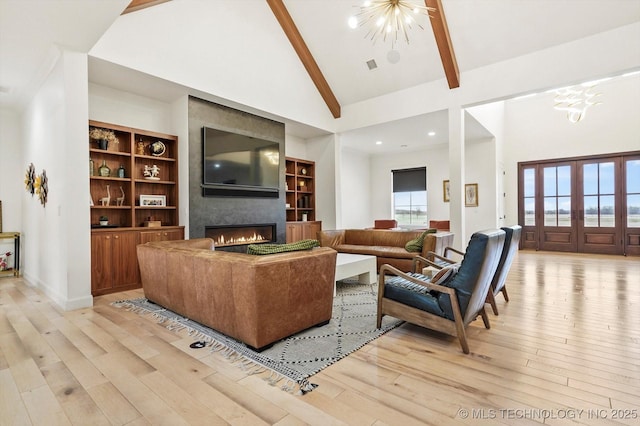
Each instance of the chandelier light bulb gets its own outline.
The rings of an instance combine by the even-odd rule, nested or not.
[[[358,25],[358,21],[357,17],[353,16],[351,16],[348,20],[348,24],[350,28],[355,29],[356,29]]]

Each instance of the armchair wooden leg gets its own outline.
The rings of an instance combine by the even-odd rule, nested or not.
[[[483,306],[480,312],[481,315],[486,329],[490,329],[490,324],[489,319],[486,313],[486,311]]]
[[[382,309],[384,290],[385,275],[383,271],[379,276],[378,281],[378,289],[377,312],[377,319],[376,328],[381,328],[381,323],[383,314],[382,313]]]
[[[486,302],[490,304],[492,308],[494,315],[499,315],[496,303],[495,296],[493,293],[493,290],[494,289],[490,288],[488,293],[487,294]]]
[[[459,341],[464,354],[469,354],[469,347],[466,338],[466,333],[464,329],[464,327],[461,328],[463,329],[458,329],[457,336],[458,334]]]
[[[507,301],[508,303],[509,299],[508,294],[507,295],[506,285],[502,287],[501,291],[503,294],[505,301]]]

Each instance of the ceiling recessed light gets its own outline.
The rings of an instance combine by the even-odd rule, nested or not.
[[[382,141],[376,141],[376,145],[381,145],[382,143]]]
[[[434,136],[437,134],[433,131],[429,131],[431,132],[428,132],[428,136]]]
[[[403,144],[399,146],[402,148],[405,148],[409,146],[405,144]]]

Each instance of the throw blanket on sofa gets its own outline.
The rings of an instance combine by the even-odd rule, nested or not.
[[[247,248],[247,254],[258,255],[264,255],[287,252],[303,250],[307,250],[320,245],[318,240],[308,239],[302,240],[293,243],[281,244],[250,244]]]

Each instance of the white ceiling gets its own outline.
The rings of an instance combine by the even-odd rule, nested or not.
[[[250,112],[256,111],[268,116],[261,108],[276,93],[302,105],[301,99],[315,99],[321,114],[329,114],[264,0],[175,0],[119,17],[129,0],[0,0],[0,106],[18,108],[25,103],[34,84],[50,65],[56,45],[67,49],[90,53],[90,81],[99,84],[169,102],[186,93],[229,104],[236,102]],[[640,0],[442,0],[460,73],[640,21]],[[361,0],[284,0],[286,6],[340,104],[344,106],[428,82],[444,80],[444,73],[430,26],[425,17],[425,31],[414,28],[410,34],[410,45],[397,44],[400,62],[391,65],[386,58],[391,45],[366,39],[364,29],[351,30],[346,23],[348,17],[356,13]],[[386,124],[347,132],[342,137],[346,144],[370,152],[397,149],[404,143],[409,150],[421,144],[447,143],[446,113],[435,113]],[[295,117],[272,117],[287,122],[287,132],[300,137],[310,137],[324,132],[295,122]],[[466,125],[469,139],[488,137],[488,133],[472,119]],[[247,107],[241,94],[244,88],[258,100]],[[238,78],[240,72],[251,72],[254,87]],[[376,59],[379,68],[369,72],[365,61]],[[431,129],[437,132],[435,137],[424,136]],[[179,81],[171,77],[179,72],[183,78]],[[383,140],[383,146],[372,144],[376,140]]]

